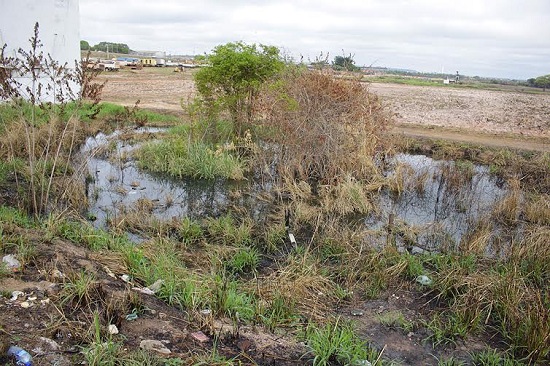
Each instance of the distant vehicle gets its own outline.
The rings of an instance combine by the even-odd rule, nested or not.
[[[157,60],[153,58],[142,58],[141,61],[144,67],[151,67],[156,66],[157,62]]]
[[[114,72],[119,71],[120,68],[119,64],[113,61],[102,61],[102,62],[98,64],[100,69],[107,71]]]
[[[154,66],[159,67],[164,67],[166,66],[166,62],[165,59],[159,58],[161,59],[156,59],[156,65]]]

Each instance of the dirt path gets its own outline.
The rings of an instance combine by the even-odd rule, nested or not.
[[[482,133],[476,131],[470,132],[459,130],[452,131],[448,129],[437,127],[429,127],[413,125],[400,124],[395,126],[392,132],[406,136],[413,137],[418,137],[439,140],[444,140],[458,142],[465,142],[480,145],[501,148],[509,148],[523,150],[528,150],[546,152],[550,152],[550,139],[537,138],[531,137],[510,137],[498,135],[493,135]]]
[[[542,151],[550,151],[550,93],[542,94],[532,94],[504,91],[495,91],[459,88],[415,86],[395,84],[373,83],[367,84],[371,91],[379,95],[384,103],[393,113],[396,123],[395,131],[404,135],[467,142],[497,147],[506,147]],[[193,70],[177,73],[170,68],[146,68],[138,71],[123,70],[117,73],[105,73],[99,78],[108,81],[103,94],[103,100],[126,105],[134,105],[138,99],[142,108],[175,112],[183,112],[182,104],[185,105],[195,93],[192,77]]]

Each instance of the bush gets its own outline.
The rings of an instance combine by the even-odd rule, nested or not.
[[[356,178],[361,179],[369,177],[378,170],[374,161],[375,155],[384,148],[382,136],[389,123],[389,117],[384,111],[377,96],[371,93],[358,81],[338,79],[327,73],[294,69],[287,73],[277,87],[273,87],[265,93],[262,102],[267,125],[277,131],[272,137],[281,147],[281,160],[279,167],[284,176],[289,176],[296,180],[314,181],[326,183],[334,183],[343,179],[349,172]]]

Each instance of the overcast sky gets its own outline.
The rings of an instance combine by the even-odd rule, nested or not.
[[[550,0],[269,0],[80,0],[81,38],[93,45],[102,41],[125,43],[133,50],[147,50],[164,51],[170,54],[199,54],[209,52],[217,45],[233,41],[240,41],[278,46],[296,59],[313,60],[322,53],[332,61],[335,55],[353,54],[357,65],[369,65],[413,69],[420,71],[457,72],[466,75],[524,79],[550,73]]]

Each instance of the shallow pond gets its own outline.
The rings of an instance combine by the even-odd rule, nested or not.
[[[131,210],[142,199],[153,203],[152,214],[160,219],[165,220],[187,216],[194,218],[219,215],[232,205],[245,205],[259,217],[266,209],[266,202],[257,198],[259,192],[267,186],[259,187],[254,182],[232,183],[222,180],[171,179],[139,170],[130,153],[139,146],[139,142],[122,139],[123,133],[119,131],[108,136],[100,134],[87,140],[81,151],[81,156],[85,157],[90,178],[87,185],[89,204],[89,216],[94,217],[96,226],[105,227],[108,220]],[[382,191],[379,196],[379,213],[363,219],[368,228],[382,229],[389,221],[403,230],[414,233],[414,244],[431,251],[444,241],[458,243],[463,235],[474,228],[479,219],[491,211],[493,205],[507,193],[489,173],[487,167],[434,160],[425,156],[400,154],[395,157],[394,167],[386,173],[390,176],[401,175],[402,188],[399,192]],[[153,128],[142,128],[130,132],[145,134],[155,134],[164,130]]]

